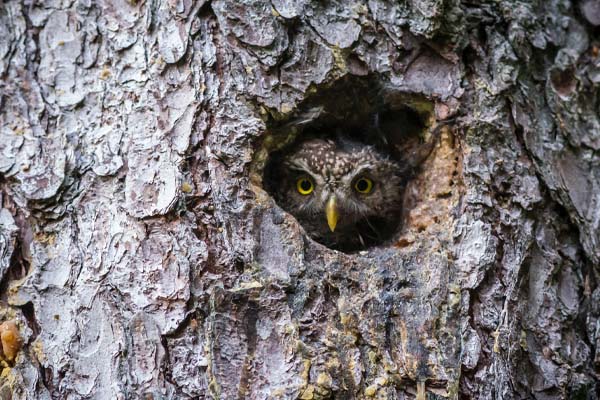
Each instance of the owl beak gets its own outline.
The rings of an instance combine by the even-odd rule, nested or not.
[[[335,196],[331,196],[327,202],[325,209],[328,225],[331,231],[334,232],[336,226],[338,221],[339,215],[337,207],[336,200]]]

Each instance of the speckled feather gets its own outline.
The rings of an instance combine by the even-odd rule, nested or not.
[[[401,208],[403,181],[401,166],[386,155],[379,152],[373,147],[349,140],[337,140],[311,139],[299,144],[297,148],[285,157],[281,166],[282,170],[276,196],[278,203],[287,211],[296,217],[308,234],[316,240],[331,247],[343,249],[362,248],[371,243],[380,242],[388,233],[390,226],[396,226]],[[335,231],[331,232],[325,219],[325,206],[328,198],[333,195],[337,198],[341,216]],[[315,183],[314,191],[309,195],[301,195],[296,188],[297,179],[303,176],[309,176]],[[373,188],[370,194],[359,194],[354,188],[354,181],[360,177],[367,177],[373,181]],[[385,221],[383,227],[379,221]]]

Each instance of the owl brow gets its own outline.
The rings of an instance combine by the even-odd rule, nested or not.
[[[369,166],[365,166],[356,170],[352,175],[352,177],[353,179],[361,175],[371,175],[372,169],[373,168]]]
[[[314,179],[314,174],[312,173],[310,168],[306,160],[302,159],[297,159],[299,160],[289,160],[286,162],[286,166],[291,169],[295,171],[302,172],[311,175]]]

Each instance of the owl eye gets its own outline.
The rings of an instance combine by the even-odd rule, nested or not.
[[[360,177],[355,181],[354,185],[354,189],[358,192],[362,194],[367,194],[371,192],[373,186],[373,182],[368,178],[364,177]]]
[[[314,188],[314,185],[311,179],[306,177],[302,177],[297,180],[297,189],[300,194],[304,195],[308,195],[313,192]]]

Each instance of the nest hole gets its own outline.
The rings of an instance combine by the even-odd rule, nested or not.
[[[331,87],[318,91],[296,108],[295,112],[285,118],[278,116],[267,122],[268,132],[261,145],[258,169],[263,188],[271,195],[279,206],[296,217],[282,197],[282,185],[289,185],[285,160],[305,141],[319,139],[338,144],[348,142],[371,147],[386,158],[394,161],[402,171],[401,181],[397,188],[401,199],[404,195],[404,189],[423,161],[430,153],[434,144],[432,129],[434,102],[423,97],[391,90],[374,78],[359,79],[355,78],[340,81]],[[400,207],[392,217],[379,218],[375,215],[356,222],[354,228],[358,236],[352,240],[342,240],[340,234],[320,235],[297,219],[312,239],[330,248],[348,253],[365,250],[369,247],[391,245],[398,237],[404,210]],[[326,222],[326,211],[322,210],[320,217]],[[366,188],[363,182],[357,190]],[[309,189],[306,185],[298,190]]]

